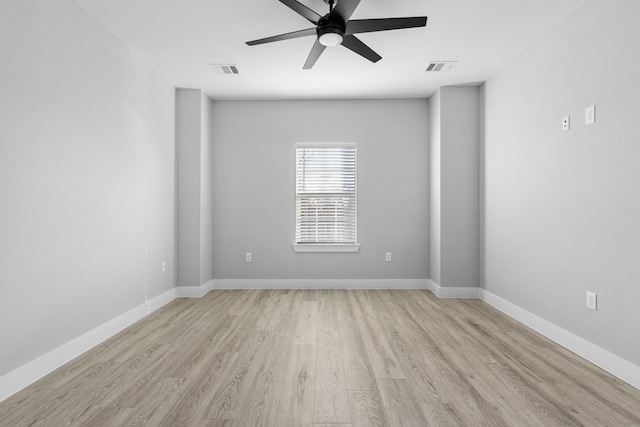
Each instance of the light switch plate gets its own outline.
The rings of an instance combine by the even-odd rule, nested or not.
[[[587,291],[586,294],[586,307],[589,309],[596,311],[597,309],[597,295],[596,293]]]
[[[585,109],[585,124],[591,124],[595,123],[595,106],[590,106]]]
[[[562,131],[568,131],[570,128],[570,116],[566,116],[562,118]]]

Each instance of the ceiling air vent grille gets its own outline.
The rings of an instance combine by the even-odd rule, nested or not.
[[[431,72],[446,71],[451,70],[457,63],[457,61],[433,61],[431,62],[430,62],[426,69],[427,72]]]
[[[228,64],[209,64],[216,74],[220,74],[235,75],[239,74],[239,71],[236,65]]]

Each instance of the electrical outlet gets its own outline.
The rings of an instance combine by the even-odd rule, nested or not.
[[[392,253],[390,252],[386,252],[385,257],[385,262],[391,262],[392,260]]]
[[[566,116],[562,118],[562,131],[568,131],[570,128],[570,116]]]
[[[596,293],[587,291],[586,294],[586,307],[589,309],[596,311],[597,309],[597,295]]]
[[[585,124],[591,124],[595,123],[595,106],[590,106],[585,109]]]
[[[164,260],[162,263],[162,272],[166,272],[166,263]]]
[[[245,261],[248,262],[252,262],[252,253],[247,252],[245,255]]]

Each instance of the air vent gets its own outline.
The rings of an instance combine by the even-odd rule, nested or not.
[[[235,75],[239,74],[239,71],[236,65],[228,64],[209,64],[216,74],[235,74]]]
[[[452,69],[457,63],[457,61],[431,61],[426,69],[427,72],[432,72],[447,71]]]

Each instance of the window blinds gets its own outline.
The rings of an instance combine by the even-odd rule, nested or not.
[[[301,144],[296,147],[296,244],[307,245],[320,244],[357,244],[357,207],[356,203],[357,151],[355,144],[334,146]]]

